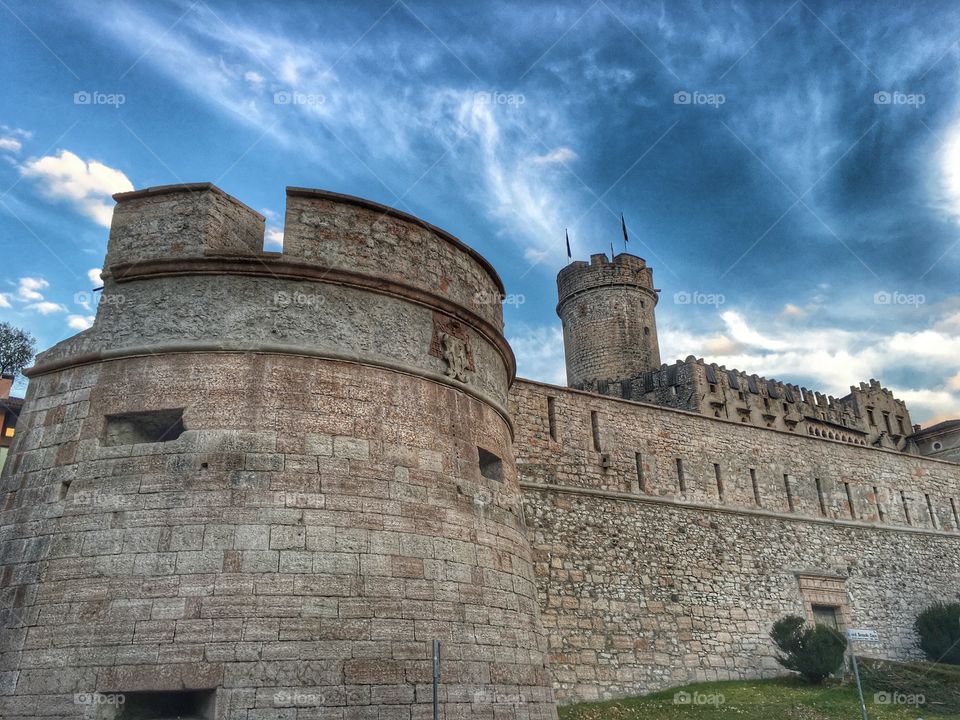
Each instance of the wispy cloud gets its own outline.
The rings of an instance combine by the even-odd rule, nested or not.
[[[70,151],[61,150],[55,155],[46,156],[26,161],[20,168],[22,175],[38,182],[44,194],[53,199],[68,201],[80,212],[101,226],[110,227],[113,210],[112,193],[134,190],[133,184],[122,171],[108,166],[96,160],[84,160]]]

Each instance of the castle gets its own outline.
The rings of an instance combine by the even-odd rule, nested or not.
[[[437,700],[443,718],[556,718],[556,704],[637,694],[696,680],[750,678],[779,673],[767,633],[772,622],[790,612],[837,626],[875,628],[881,641],[863,652],[898,659],[919,657],[912,618],[934,600],[953,599],[960,576],[960,470],[955,423],[924,431],[912,426],[906,406],[873,380],[838,399],[697,360],[660,365],[652,272],[642,259],[625,254],[569,264],[557,278],[570,388],[517,379],[499,305],[505,289],[490,264],[458,239],[418,218],[369,201],[319,190],[288,188],[283,253],[263,251],[264,217],[208,183],[153,188],[117,195],[95,324],[38,356],[0,485],[0,715],[7,718],[193,718],[243,720],[433,717],[434,641],[441,643]]]

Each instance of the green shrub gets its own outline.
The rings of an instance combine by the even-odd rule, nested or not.
[[[927,658],[933,662],[960,665],[960,603],[948,603],[938,602],[925,609],[915,620],[914,627],[920,639],[920,646]]]
[[[796,616],[788,616],[776,622],[770,632],[770,636],[783,654],[776,657],[778,661],[785,668],[798,672],[811,684],[821,684],[825,678],[839,670],[842,665],[847,642],[838,632],[824,625],[808,626],[803,618]]]

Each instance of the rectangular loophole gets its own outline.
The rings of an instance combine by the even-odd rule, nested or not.
[[[724,500],[724,488],[720,464],[716,463],[715,462],[714,467],[715,475],[718,497],[721,502]]]
[[[758,481],[755,469],[751,468],[749,469],[753,494],[755,503],[757,507],[761,507],[762,503]]]
[[[844,482],[845,491],[848,504],[850,517],[853,519],[857,519],[856,509],[855,507],[854,500],[851,487],[849,482]]]
[[[499,482],[503,482],[503,464],[501,459],[496,455],[482,448],[478,447],[479,465],[481,476],[489,480]]]
[[[938,520],[932,501],[931,497],[928,492],[925,496],[928,512],[932,526],[936,529],[939,529],[939,524]]]
[[[878,517],[880,522],[885,522],[885,513],[880,498],[879,490],[877,486],[873,486],[873,490],[875,503]]]
[[[790,481],[789,474],[783,474],[783,481],[788,505],[788,509],[791,513],[795,511],[795,505],[792,491]]]
[[[646,482],[643,467],[643,460],[641,452],[636,452],[635,456],[637,480],[638,491],[646,493]]]
[[[819,506],[821,516],[827,517],[827,507],[822,487],[821,479],[815,477],[815,483]]]
[[[950,502],[952,513],[954,521],[954,531],[960,531],[960,516],[955,499],[951,497]]]
[[[903,490],[901,490],[900,493],[901,502],[904,514],[905,519],[907,524],[912,526],[913,523],[910,511],[908,500]]]
[[[556,412],[556,398],[551,396],[547,398],[548,422],[550,439],[554,441],[558,439],[557,433]]]
[[[682,459],[677,457],[676,462],[676,466],[679,489],[682,492],[686,492],[686,482]]]
[[[154,691],[111,693],[107,696],[123,696],[123,702],[114,705],[115,711],[107,716],[112,720],[167,720],[173,718],[181,720],[213,720],[216,716],[216,690],[198,690]]]
[[[130,444],[167,442],[177,439],[185,430],[183,422],[183,409],[171,409],[106,415],[105,431],[103,441],[104,446],[130,445]]]
[[[595,451],[600,452],[601,450],[600,432],[599,428],[598,413],[595,411],[591,411],[591,425],[593,445]]]

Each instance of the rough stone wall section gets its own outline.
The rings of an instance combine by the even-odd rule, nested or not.
[[[788,613],[807,615],[812,599],[801,590],[800,577],[842,578],[850,607],[839,606],[839,616],[858,626],[876,627],[883,641],[876,651],[882,656],[901,659],[918,657],[911,625],[918,610],[936,600],[953,597],[960,578],[960,535],[955,508],[960,497],[960,465],[779,431],[522,380],[511,388],[518,467],[557,690],[560,702],[629,695],[696,680],[758,677],[779,673],[767,634],[773,621]]]

